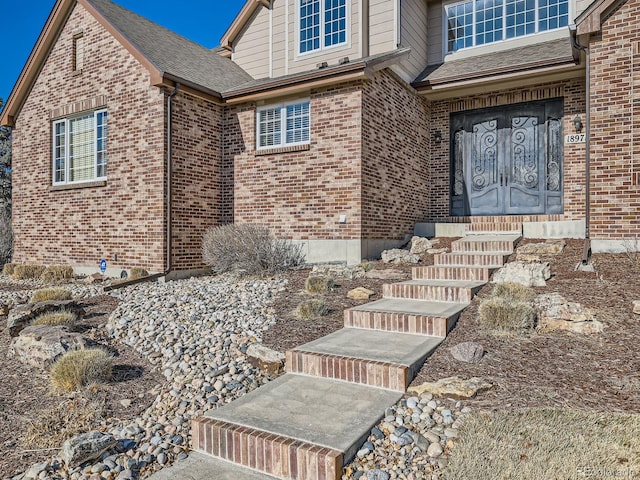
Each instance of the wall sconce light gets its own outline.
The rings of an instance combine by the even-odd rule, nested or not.
[[[433,139],[434,143],[439,144],[442,142],[442,133],[439,131],[435,131],[433,134]]]
[[[573,122],[575,129],[576,133],[581,133],[583,126],[582,122],[579,116],[577,114],[576,116],[573,120]]]

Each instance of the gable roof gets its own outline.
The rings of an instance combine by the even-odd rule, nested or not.
[[[267,8],[270,6],[271,0],[247,0],[245,4],[236,17],[223,36],[220,42],[221,47],[229,51],[232,49],[232,44],[233,42],[243,29],[255,11],[259,6],[263,6]]]
[[[135,57],[148,69],[151,75],[151,83],[156,86],[169,86],[176,82],[221,99],[220,92],[224,91],[252,80],[251,76],[230,60],[155,23],[108,0],[58,0],[54,6],[21,74],[3,109],[0,124],[11,125],[37,77],[66,20],[77,3],[86,9]]]
[[[603,20],[610,9],[611,9],[626,2],[626,0],[595,0],[576,18],[575,22],[578,35],[600,32]]]

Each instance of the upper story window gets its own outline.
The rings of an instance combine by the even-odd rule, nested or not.
[[[347,13],[346,0],[299,0],[299,53],[301,54],[347,43]]]
[[[304,100],[276,105],[272,105],[259,108],[257,112],[257,149],[274,148],[285,146],[308,144],[310,140],[310,119],[309,100]]]
[[[53,184],[67,184],[106,179],[107,157],[107,110],[99,110],[90,113],[58,120],[53,123]]]
[[[465,48],[482,45],[503,40],[560,28],[568,26],[569,12],[569,5],[568,0],[467,0],[444,6],[447,22],[447,51],[452,52]]]

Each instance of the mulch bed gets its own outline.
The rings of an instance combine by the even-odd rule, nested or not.
[[[97,401],[103,405],[103,419],[112,418],[132,419],[139,415],[151,404],[155,397],[149,392],[164,380],[160,374],[152,370],[148,362],[130,348],[110,339],[104,328],[109,316],[118,304],[118,300],[108,296],[99,296],[79,302],[86,311],[86,316],[77,323],[78,330],[114,355],[113,379],[109,384],[96,390],[79,394],[59,395],[51,392],[49,388],[49,378],[45,371],[24,364],[8,354],[10,340],[5,321],[0,322],[0,361],[2,365],[0,372],[0,479],[23,471],[31,465],[57,452],[35,447],[25,447],[21,442],[21,436],[30,422],[37,418],[39,413],[79,395],[86,395],[92,401]],[[131,405],[125,408],[119,401],[130,398]],[[2,285],[1,289],[10,290],[10,285]]]

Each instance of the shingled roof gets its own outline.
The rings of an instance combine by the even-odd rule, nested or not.
[[[151,62],[159,71],[172,77],[177,81],[182,80],[197,86],[201,86],[218,93],[238,86],[252,80],[251,76],[235,63],[228,59],[151,21],[108,0],[88,0],[108,22]]]
[[[506,50],[449,61],[427,67],[414,82],[414,86],[419,87],[442,84],[464,80],[486,77],[497,74],[517,72],[555,65],[576,63],[569,36],[565,38],[524,46]]]

